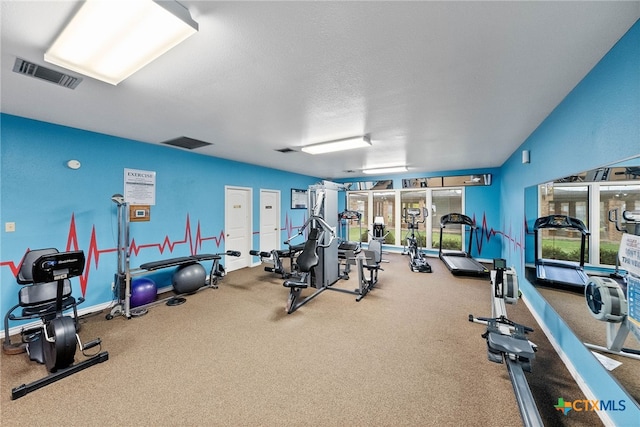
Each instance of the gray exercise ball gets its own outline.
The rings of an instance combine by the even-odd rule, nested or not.
[[[172,279],[172,284],[175,292],[179,294],[185,294],[193,293],[206,284],[206,270],[201,264],[197,263],[182,265],[175,270]]]

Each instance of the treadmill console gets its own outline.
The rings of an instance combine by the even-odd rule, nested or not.
[[[550,218],[549,223],[550,226],[559,227],[570,227],[571,225],[568,220],[568,217],[563,215],[555,215]]]
[[[460,214],[450,214],[449,219],[450,222],[455,223],[461,223],[462,221]]]

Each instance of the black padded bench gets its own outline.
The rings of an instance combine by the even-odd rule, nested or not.
[[[200,254],[191,256],[171,258],[164,260],[149,262],[142,264],[139,268],[143,270],[150,271],[154,271],[160,269],[203,261],[221,259],[221,256],[216,254]]]

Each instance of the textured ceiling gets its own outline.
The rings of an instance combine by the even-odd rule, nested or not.
[[[86,77],[74,91],[11,72],[16,56],[64,72],[42,60],[45,51],[77,9],[80,2],[1,1],[1,112],[156,144],[182,136],[213,143],[193,152],[326,178],[360,176],[363,168],[407,164],[413,173],[500,166],[617,41],[640,16],[640,2],[517,2],[229,2],[181,1],[199,24],[200,32],[115,87]],[[299,152],[283,154],[275,150],[363,134],[371,135],[372,147],[340,153],[313,156]]]

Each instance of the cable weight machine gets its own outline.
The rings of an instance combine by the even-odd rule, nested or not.
[[[121,194],[115,194],[110,198],[117,205],[117,220],[118,224],[117,239],[117,271],[114,277],[114,287],[117,302],[106,316],[107,321],[117,316],[121,315],[129,319],[133,316],[141,316],[147,313],[147,307],[165,302],[169,305],[178,305],[183,303],[187,300],[180,294],[152,302],[132,309],[131,305],[132,287],[132,278],[165,268],[176,267],[185,267],[205,261],[212,261],[208,282],[204,278],[202,285],[189,294],[207,288],[218,289],[217,281],[226,274],[220,262],[222,255],[233,256],[240,256],[240,252],[230,250],[223,253],[211,254],[197,254],[144,263],[137,268],[130,268],[130,235],[129,206]]]
[[[346,261],[356,263],[358,270],[358,289],[346,289],[333,286],[339,279],[348,279],[348,275],[340,274],[339,251],[339,240],[336,235],[340,215],[336,215],[338,205],[337,200],[337,192],[346,188],[340,184],[324,181],[319,184],[309,186],[308,197],[309,217],[299,229],[298,234],[292,237],[289,241],[309,230],[307,240],[302,251],[298,256],[296,261],[298,276],[284,282],[283,286],[289,288],[289,295],[285,311],[290,314],[326,290],[331,290],[356,295],[356,301],[360,301],[376,285],[380,262],[381,253],[368,249],[348,257]],[[317,289],[311,294],[302,298],[302,290],[311,287]],[[370,272],[369,278],[365,277],[365,272]]]

